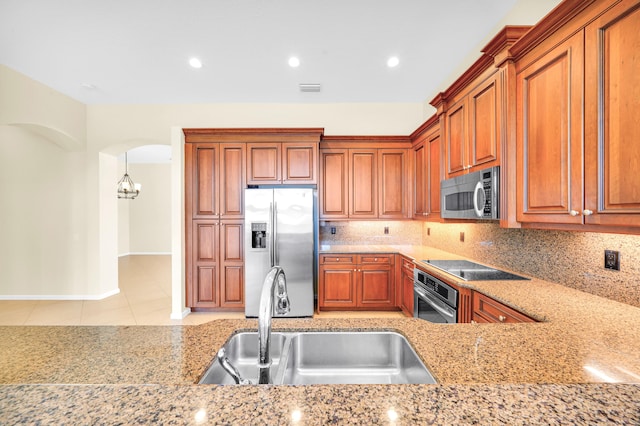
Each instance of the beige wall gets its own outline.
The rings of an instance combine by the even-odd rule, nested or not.
[[[134,200],[118,199],[119,213],[118,217],[119,233],[119,255],[130,254],[169,254],[171,250],[171,164],[128,164],[129,173],[134,182],[142,184],[142,190],[139,196]]]

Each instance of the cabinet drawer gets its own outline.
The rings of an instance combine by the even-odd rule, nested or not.
[[[356,259],[356,255],[344,254],[324,254],[320,256],[320,264],[354,264]]]
[[[411,271],[411,274],[413,274],[414,264],[412,261],[406,258],[402,257],[401,260],[402,264],[402,268],[408,271]]]
[[[514,310],[491,298],[480,293],[474,292],[473,297],[473,319],[478,322],[512,323],[527,322],[535,322],[534,320],[519,312]],[[478,316],[482,317],[487,321],[481,321]]]
[[[393,255],[385,254],[378,255],[374,254],[369,255],[360,255],[358,263],[363,264],[382,264],[389,265],[393,264]]]

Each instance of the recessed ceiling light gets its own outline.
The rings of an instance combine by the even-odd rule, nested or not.
[[[197,58],[194,57],[189,60],[189,62],[190,66],[194,68],[201,68],[202,66],[202,62]]]
[[[299,58],[295,57],[290,57],[288,61],[289,66],[294,68],[299,66],[300,65],[300,61]]]
[[[399,63],[399,58],[395,56],[391,56],[387,61],[387,66],[391,68],[396,67]]]

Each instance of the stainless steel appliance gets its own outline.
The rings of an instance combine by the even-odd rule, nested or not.
[[[245,316],[257,318],[262,284],[272,266],[281,266],[285,272],[291,309],[287,317],[304,317],[313,315],[314,304],[315,262],[317,247],[317,201],[317,194],[315,188],[289,187],[261,187],[245,189],[245,235],[244,239],[245,303]]]
[[[441,181],[441,195],[442,199],[441,214],[442,218],[463,219],[488,219],[492,220],[499,219],[499,166]]]
[[[457,323],[458,291],[449,285],[419,269],[414,269],[414,317],[426,320],[433,323]]]
[[[423,260],[423,262],[448,273],[458,277],[466,281],[478,281],[501,280],[529,280],[529,278],[524,277],[476,263],[465,260]]]

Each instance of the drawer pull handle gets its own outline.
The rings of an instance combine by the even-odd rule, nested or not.
[[[500,322],[504,322],[506,319],[506,317],[502,315],[501,314],[498,318]]]

